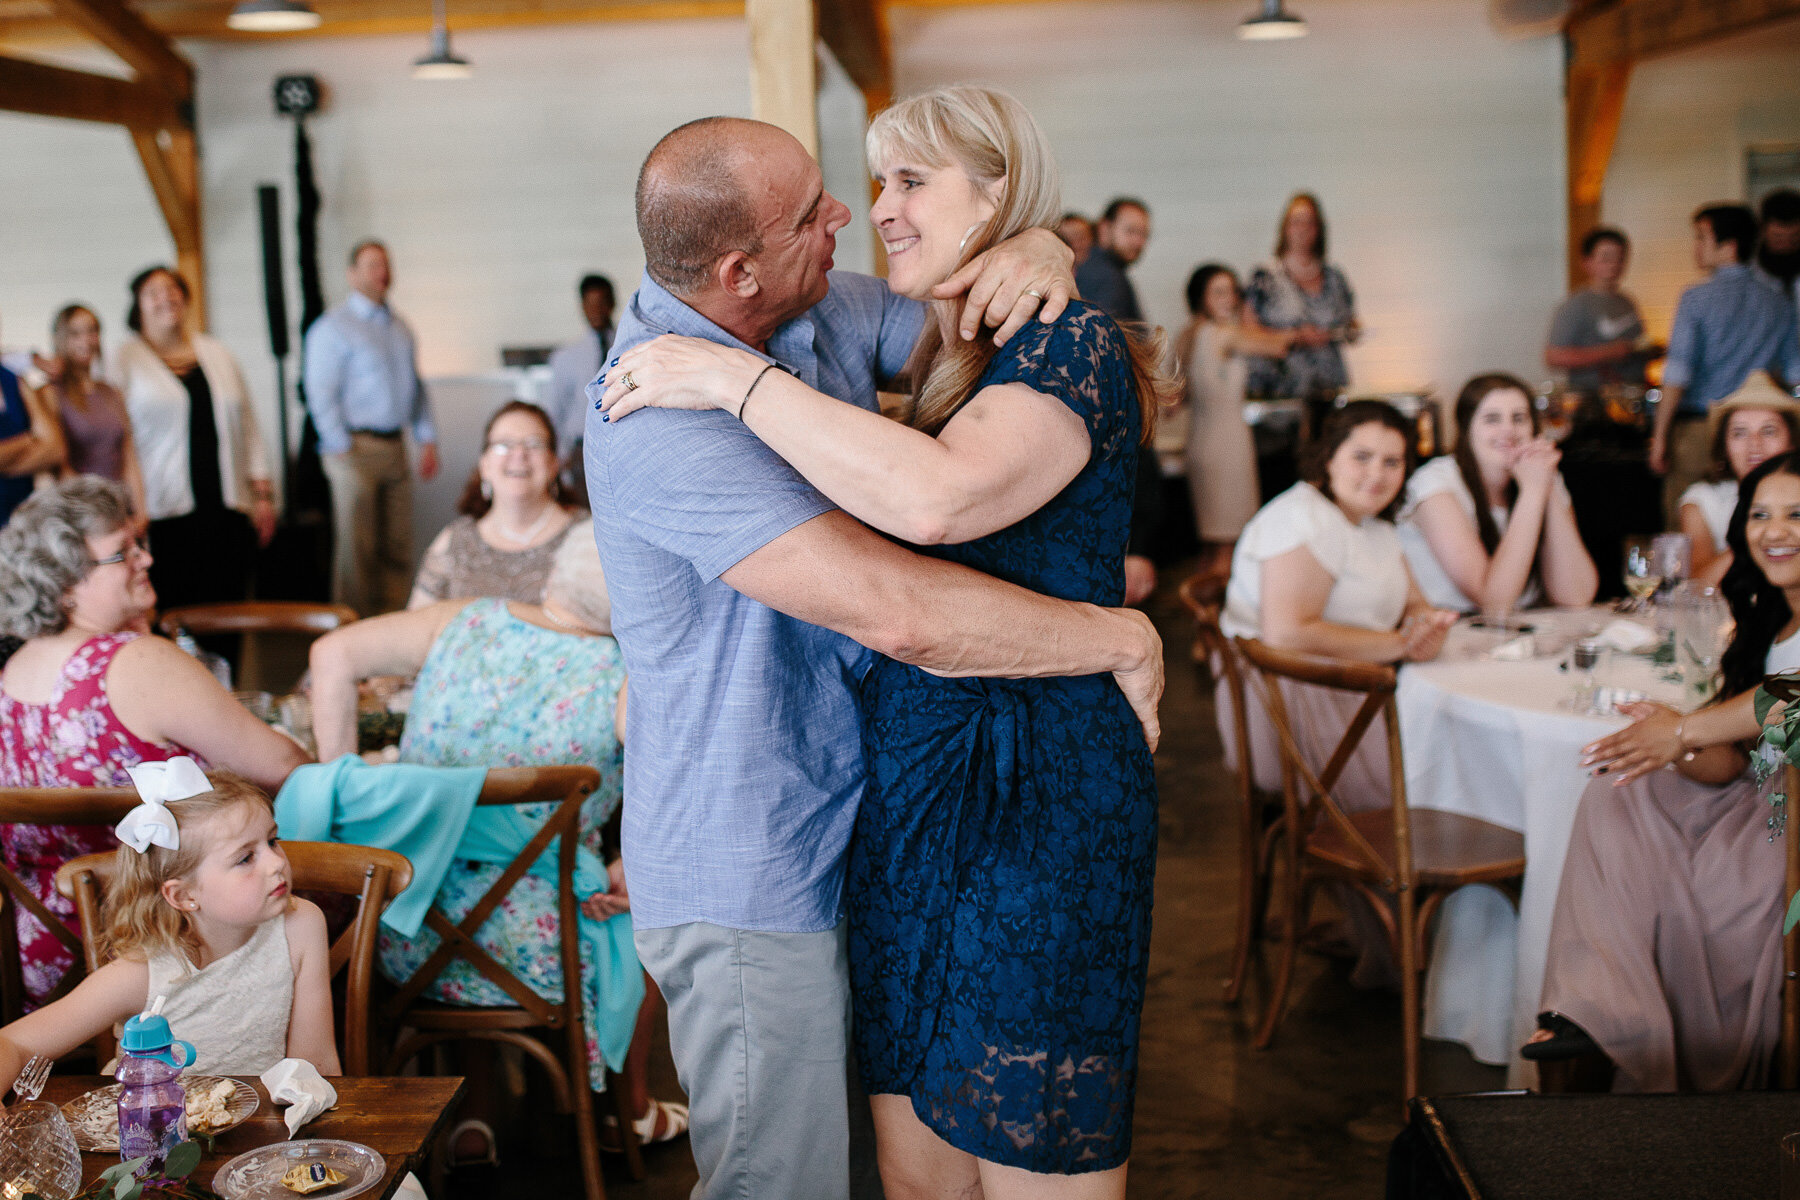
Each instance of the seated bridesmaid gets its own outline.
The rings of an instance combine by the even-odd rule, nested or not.
[[[1712,407],[1711,472],[1709,479],[1692,485],[1679,497],[1678,528],[1689,537],[1692,547],[1692,577],[1701,584],[1718,585],[1733,561],[1726,543],[1727,529],[1738,499],[1739,483],[1751,470],[1776,455],[1800,447],[1800,406],[1782,391],[1765,372],[1752,373],[1742,388]]]
[[[1409,564],[1425,597],[1440,608],[1502,614],[1541,603],[1581,607],[1593,602],[1599,575],[1580,538],[1570,497],[1559,472],[1560,450],[1542,434],[1527,386],[1513,376],[1491,372],[1471,379],[1460,392],[1454,409],[1457,437],[1454,455],[1438,458],[1422,466],[1409,481],[1398,528]]]
[[[1328,417],[1304,467],[1302,481],[1264,506],[1248,523],[1237,543],[1220,626],[1228,636],[1258,637],[1275,648],[1322,656],[1380,663],[1429,660],[1438,654],[1455,614],[1434,609],[1414,582],[1392,521],[1409,470],[1411,429],[1397,409],[1379,401],[1353,401]],[[1298,735],[1310,727],[1327,754],[1357,703],[1346,694],[1321,691],[1288,699]],[[1280,770],[1273,732],[1254,704],[1250,714],[1253,760],[1259,786],[1279,788]],[[1387,803],[1385,752],[1373,732],[1363,743],[1379,772],[1367,781],[1369,803]],[[1230,702],[1221,688],[1219,718],[1230,757]],[[1347,773],[1346,790],[1361,792]]]
[[[1800,669],[1800,454],[1786,453],[1749,472],[1727,534],[1733,562],[1721,585],[1735,620],[1735,634],[1723,657],[1720,699],[1690,716],[1647,702],[1624,708],[1634,724],[1589,746],[1583,762],[1596,770],[1577,811],[1553,918],[1537,1034],[1523,1051],[1528,1059],[1569,1059],[1602,1052],[1613,1064],[1612,1089],[1621,1092],[1712,1091],[1759,1086],[1768,1073],[1779,1031],[1786,848],[1769,836],[1766,792],[1751,777],[1746,749],[1760,734],[1752,703],[1755,688],[1767,675]]]
[[[166,639],[146,634],[157,596],[147,577],[153,559],[122,485],[85,474],[40,491],[19,507],[0,534],[0,632],[23,640],[0,671],[0,788],[122,787],[129,784],[128,768],[185,754],[232,771],[272,793],[307,756],[295,742],[266,725],[237,703],[204,666]],[[70,858],[112,849],[118,842],[109,826],[0,825],[0,856],[39,900],[74,927],[74,906],[55,891],[54,871]],[[26,912],[16,910],[26,992],[33,1006],[50,997],[72,963],[67,949]]]

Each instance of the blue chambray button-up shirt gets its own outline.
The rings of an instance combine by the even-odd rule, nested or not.
[[[1783,293],[1742,263],[1717,268],[1709,279],[1684,291],[1678,305],[1663,373],[1663,385],[1683,388],[1680,412],[1701,413],[1739,388],[1753,371],[1770,370],[1791,384],[1800,383],[1800,343],[1793,304]]]
[[[814,933],[839,923],[845,859],[865,774],[855,691],[869,652],[836,633],[787,617],[736,592],[718,576],[777,537],[834,507],[728,412],[643,409],[618,422],[604,422],[590,404],[584,449],[594,528],[630,682],[623,838],[635,926],[649,929],[700,921],[736,929]],[[923,326],[923,306],[891,294],[881,280],[832,271],[827,299],[777,330],[762,356],[831,396],[873,410],[878,384],[900,372]],[[670,331],[751,350],[645,276],[618,327],[614,353]],[[603,391],[596,380],[588,389],[591,402]]]
[[[318,433],[321,453],[334,455],[350,449],[350,430],[393,432],[410,428],[415,442],[434,443],[437,437],[424,386],[417,373],[415,340],[407,324],[386,305],[378,305],[354,289],[344,303],[323,314],[308,330],[305,338],[303,374],[308,408]]]

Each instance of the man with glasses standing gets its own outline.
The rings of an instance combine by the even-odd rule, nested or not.
[[[318,433],[323,465],[332,493],[334,538],[332,598],[366,616],[403,607],[413,573],[411,474],[404,438],[409,431],[419,448],[419,476],[429,482],[438,471],[436,432],[417,365],[415,340],[408,326],[386,303],[392,275],[387,249],[380,241],[362,240],[351,250],[347,277],[352,291],[344,302],[321,316],[306,333],[303,374],[307,405]]]

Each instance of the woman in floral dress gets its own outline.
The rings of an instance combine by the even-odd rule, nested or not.
[[[75,476],[28,499],[0,533],[0,633],[23,639],[0,673],[0,788],[129,787],[128,767],[186,754],[214,767],[229,768],[271,792],[308,756],[297,744],[266,726],[236,702],[203,665],[168,641],[145,632],[157,599],[147,577],[152,558],[121,485],[95,476]],[[37,899],[74,928],[74,908],[53,889],[54,872],[67,859],[117,846],[109,827],[0,824],[0,856]],[[27,1004],[34,1007],[55,995],[73,960],[69,951],[28,912],[18,911],[17,923]]]
[[[600,770],[601,784],[584,802],[580,827],[583,847],[600,856],[600,832],[622,800],[622,754],[614,717],[626,676],[618,644],[610,635],[610,606],[593,539],[582,533],[565,539],[553,565],[542,606],[498,599],[450,600],[345,626],[315,643],[312,652],[314,721],[321,758],[327,761],[355,749],[356,682],[373,675],[418,673],[399,759],[419,765],[496,767],[584,764]],[[584,928],[584,1016],[592,1088],[603,1090],[608,1068],[625,1077],[642,1141],[663,1141],[686,1130],[686,1107],[649,1098],[646,1071],[650,1035],[661,1013],[660,1000],[632,951],[622,866],[615,860],[580,903],[585,918],[618,922],[619,936],[605,942],[622,951],[602,962]],[[478,943],[540,994],[559,999],[563,993],[555,882],[527,873],[475,935]],[[445,1003],[479,1006],[513,1004],[513,999],[460,958],[447,967],[425,994]],[[436,902],[453,921],[467,913],[504,870],[498,866],[462,860],[451,863]],[[438,937],[426,929],[409,939],[384,928],[380,945],[381,970],[392,979],[406,979],[437,949]],[[520,807],[523,816],[547,820],[553,805]]]

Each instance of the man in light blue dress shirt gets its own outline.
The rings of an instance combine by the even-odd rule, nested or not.
[[[366,617],[405,606],[413,570],[411,474],[404,437],[409,431],[419,448],[419,474],[428,482],[438,472],[436,433],[425,390],[417,370],[415,339],[405,322],[386,305],[392,272],[386,248],[379,241],[365,240],[352,249],[347,277],[351,290],[345,302],[323,314],[306,332],[302,371],[307,405],[318,434],[324,469],[331,487],[334,522],[333,599]]]
[[[1800,349],[1793,303],[1751,266],[1758,233],[1755,214],[1743,205],[1723,204],[1702,208],[1693,219],[1695,264],[1710,277],[1685,291],[1679,300],[1663,372],[1663,392],[1657,413],[1650,454],[1651,469],[1664,475],[1665,508],[1671,515],[1678,510],[1680,495],[1710,469],[1710,452],[1706,418],[1713,405],[1742,386],[1753,371],[1768,371],[1787,388],[1800,382]]]
[[[614,336],[613,317],[615,306],[615,293],[611,282],[605,275],[589,274],[579,282],[579,297],[583,317],[588,327],[581,336],[557,348],[548,360],[552,375],[550,391],[546,407],[556,431],[559,450],[566,458],[579,453],[579,446],[584,436],[587,407],[585,387],[601,371]]]
[[[842,1200],[849,1192],[848,990],[842,896],[845,858],[865,775],[857,687],[873,652],[955,676],[1119,673],[1130,694],[1160,692],[1160,643],[1142,614],[1046,598],[951,563],[913,554],[838,510],[728,412],[647,408],[618,423],[589,412],[585,456],[595,530],[629,678],[623,847],[638,953],[668,1001],[672,1052],[690,1101],[699,1199]],[[717,117],[678,128],[650,152],[636,194],[647,271],[621,322],[614,352],[671,332],[744,349],[828,394],[870,410],[909,357],[927,314],[877,279],[831,271],[835,239],[850,212],[824,190],[819,167],[792,136],[759,122]],[[1068,251],[1047,232],[1035,231],[989,253],[1002,310],[1034,288],[1054,313],[1071,291]],[[985,273],[970,295],[984,297],[993,283]],[[588,391],[596,402],[608,386],[604,375]]]

